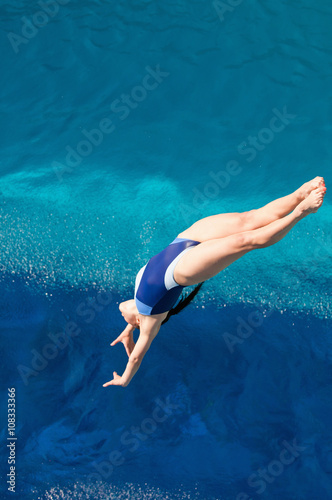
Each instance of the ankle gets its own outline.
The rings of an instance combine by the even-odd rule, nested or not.
[[[307,215],[307,213],[304,206],[300,203],[294,210],[292,213],[294,217],[294,218],[299,220],[303,218]]]
[[[298,203],[299,203],[305,199],[306,198],[306,194],[302,186],[296,190],[293,194],[296,199],[297,199]]]

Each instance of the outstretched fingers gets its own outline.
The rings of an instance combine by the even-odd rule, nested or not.
[[[114,346],[119,343],[122,343],[126,351],[126,353],[128,356],[128,358],[131,354],[135,346],[135,343],[132,337],[130,336],[121,334],[121,335],[110,344],[110,346]]]
[[[114,370],[113,375],[113,380],[110,381],[104,384],[103,383],[103,387],[106,387],[112,385],[122,385],[122,380],[121,376],[119,376]]]
[[[121,340],[121,339],[118,338],[114,340],[110,345],[111,346],[113,346],[122,341]]]

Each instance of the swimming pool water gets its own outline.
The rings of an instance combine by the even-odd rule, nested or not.
[[[162,328],[132,383],[126,389],[101,387],[114,371],[123,371],[127,359],[119,346],[108,347],[124,326],[118,307],[119,301],[132,298],[135,275],[144,263],[198,218],[221,212],[245,211],[287,194],[315,175],[324,175],[328,189],[331,184],[331,6],[328,0],[211,2],[196,1],[136,2],[77,1],[29,2],[22,0],[0,4],[2,70],[1,74],[0,195],[1,237],[0,314],[2,358],[1,438],[4,445],[7,439],[7,387],[16,388],[16,489],[20,498],[34,499],[81,498],[272,500],[332,498],[331,383],[331,196],[328,190],[322,210],[300,222],[279,245],[249,254],[206,284],[192,305]],[[0,465],[2,498],[7,498],[8,451],[3,446]]]

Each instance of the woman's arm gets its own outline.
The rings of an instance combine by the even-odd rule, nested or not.
[[[160,328],[161,324],[161,320],[156,320],[151,316],[143,318],[149,318],[141,321],[140,334],[135,346],[129,357],[129,359],[125,370],[122,376],[120,376],[115,372],[113,372],[114,379],[102,385],[106,387],[110,385],[116,385],[127,386],[139,368],[143,358]]]
[[[128,324],[124,331],[109,345],[113,346],[120,342],[124,345],[126,352],[128,356],[129,357],[133,350],[135,346],[135,343],[133,337],[133,333],[135,329],[135,327],[130,324]]]
[[[157,334],[160,328],[160,324],[158,327],[154,327],[147,331],[141,331],[138,339],[136,343],[135,347],[130,356],[125,370],[122,376],[122,385],[127,386],[139,368],[144,356],[148,350],[153,340]]]

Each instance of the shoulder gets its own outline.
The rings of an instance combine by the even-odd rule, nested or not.
[[[139,314],[140,324],[140,331],[149,332],[155,331],[157,328],[157,332],[158,332],[163,321],[166,317],[168,313],[168,311],[166,312],[161,314],[153,315],[145,315]]]

